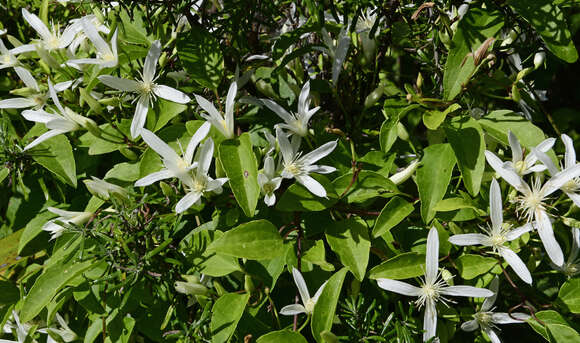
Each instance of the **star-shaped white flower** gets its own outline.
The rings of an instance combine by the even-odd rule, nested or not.
[[[264,196],[264,201],[267,206],[273,206],[276,201],[276,196],[274,193],[280,186],[282,181],[282,177],[277,177],[275,173],[275,164],[274,159],[270,156],[265,157],[263,172],[259,173],[257,179],[259,185]]]
[[[303,304],[292,304],[285,306],[280,310],[280,314],[290,316],[305,313],[308,315],[312,314],[317,301],[327,283],[328,282],[323,283],[312,298],[311,297],[304,279],[302,275],[298,269],[294,268],[292,270],[293,278],[298,289]]]
[[[197,146],[208,135],[211,125],[206,121],[195,133],[191,138],[183,157],[179,156],[173,149],[152,132],[146,129],[142,130],[142,138],[151,148],[161,156],[165,168],[157,172],[152,173],[136,181],[134,186],[139,187],[150,185],[158,181],[174,177],[178,178],[183,184],[192,189],[195,185],[193,176],[191,172],[197,165],[193,160]]]
[[[235,137],[234,132],[234,105],[238,87],[235,81],[231,83],[228,92],[225,107],[225,119],[210,101],[199,95],[195,94],[195,99],[201,107],[207,113],[200,113],[201,116],[208,121],[228,139],[231,139]]]
[[[77,28],[73,25],[68,25],[61,34],[59,25],[52,25],[52,30],[51,30],[35,15],[23,8],[22,10],[22,14],[24,18],[29,24],[38,34],[40,38],[39,42],[36,45],[40,48],[49,51],[63,49],[70,45],[74,38],[77,32]]]
[[[115,30],[111,39],[110,45],[102,38],[97,29],[91,20],[87,18],[80,20],[84,34],[88,37],[95,47],[97,51],[97,55],[96,58],[71,59],[66,63],[75,65],[84,64],[94,64],[99,66],[99,68],[108,68],[115,67],[118,63],[117,40],[117,36],[118,30]]]
[[[90,219],[93,214],[92,212],[84,212],[70,211],[62,210],[57,208],[49,207],[48,211],[60,216],[56,218],[51,220],[50,220],[43,225],[42,230],[50,232],[51,236],[51,240],[61,236],[66,229],[65,227],[57,223],[57,221],[67,224],[81,225],[85,223]]]
[[[532,280],[531,274],[525,264],[514,251],[504,244],[515,239],[523,234],[533,229],[531,222],[519,228],[511,230],[510,227],[503,223],[503,214],[500,186],[494,178],[491,183],[490,194],[490,208],[491,226],[485,230],[486,234],[475,233],[454,235],[449,238],[449,242],[453,244],[462,246],[477,245],[492,247],[495,252],[502,256],[520,278],[526,283],[531,284]]]
[[[538,158],[533,152],[527,154],[525,158],[523,156],[523,150],[518,139],[510,130],[508,133],[508,138],[512,153],[512,161],[508,161],[504,163],[504,167],[515,171],[518,175],[522,176],[534,172],[541,172],[547,169],[545,166],[540,164],[536,165]],[[536,146],[535,149],[545,153],[551,149],[555,142],[555,138],[548,138]]]
[[[83,30],[82,21],[88,21],[94,28],[95,26],[96,31],[108,35],[110,32],[109,28],[104,25],[94,14],[90,14],[80,18],[76,18],[71,20],[71,26],[75,27],[77,33],[75,39],[72,41],[67,50],[70,55],[75,55],[78,48],[88,37]]]
[[[96,123],[92,120],[76,113],[67,107],[65,108],[62,106],[56,94],[56,91],[49,79],[48,81],[49,89],[49,93],[58,110],[58,113],[50,113],[43,110],[26,110],[21,113],[24,118],[30,121],[44,123],[49,130],[27,145],[23,150],[28,150],[48,139],[57,135],[89,127],[97,128]]]
[[[11,67],[17,66],[19,62],[15,55],[22,53],[35,50],[34,46],[22,46],[11,49],[7,49],[2,39],[0,39],[0,70]]]
[[[494,293],[486,289],[469,286],[449,286],[446,281],[442,279],[438,270],[438,266],[439,242],[437,230],[433,227],[429,232],[427,240],[426,255],[426,265],[425,276],[421,286],[417,287],[401,281],[388,279],[377,279],[378,286],[388,291],[394,292],[399,294],[418,297],[416,304],[420,307],[425,306],[424,323],[423,327],[424,331],[423,340],[426,341],[436,336],[437,317],[436,302],[441,301],[445,303],[450,300],[443,297],[444,295],[451,296],[476,297],[492,297]]]
[[[554,264],[561,265],[564,263],[563,252],[555,237],[550,219],[546,210],[547,206],[545,202],[548,196],[556,191],[572,180],[580,175],[580,164],[574,166],[566,169],[554,175],[542,186],[538,178],[535,179],[531,187],[513,170],[504,168],[503,164],[499,158],[491,152],[486,150],[485,154],[487,161],[490,165],[504,180],[522,194],[516,198],[519,213],[530,222],[535,221],[538,231],[546,252]]]
[[[286,122],[276,126],[288,130],[292,133],[304,138],[308,133],[308,124],[312,116],[318,111],[320,107],[316,107],[312,109],[309,109],[310,101],[309,97],[310,87],[310,81],[306,82],[301,91],[298,102],[298,111],[296,114],[292,114],[287,111],[281,106],[269,99],[261,99],[262,102],[271,110],[276,113],[279,117]]]
[[[317,50],[320,50],[326,53],[332,60],[332,83],[336,86],[340,73],[342,69],[342,65],[347,55],[350,44],[350,40],[349,29],[347,26],[343,26],[339,33],[336,44],[328,32],[324,27],[321,30],[321,34],[324,44],[327,46],[322,48],[317,48]]]
[[[479,311],[473,315],[474,319],[463,323],[462,322],[461,329],[468,332],[473,331],[479,328],[487,334],[492,343],[501,343],[496,331],[497,327],[497,324],[502,324],[523,323],[531,317],[524,313],[511,313],[493,312],[493,305],[495,302],[498,294],[499,282],[497,276],[491,281],[490,288],[494,295],[485,299]]]
[[[322,197],[326,197],[327,193],[323,186],[308,174],[312,173],[328,174],[335,171],[335,167],[314,164],[315,162],[328,155],[337,147],[337,141],[328,142],[303,156],[292,146],[285,133],[284,134],[280,128],[276,128],[276,134],[282,156],[282,163],[283,169],[281,175],[284,178],[294,178],[316,196]]]
[[[577,165],[576,159],[576,155],[572,139],[567,134],[562,134],[561,138],[565,146],[564,165],[562,171],[572,168]],[[576,206],[580,207],[580,179],[576,177],[569,181],[560,188],[574,203]],[[552,176],[561,172],[553,162],[549,156],[542,151],[533,150],[533,153],[538,156],[538,157]]]
[[[161,54],[161,45],[158,40],[153,42],[145,60],[141,81],[120,78],[108,75],[102,75],[97,78],[107,86],[123,91],[137,93],[138,95],[136,108],[134,117],[132,121],[130,130],[133,138],[139,137],[145,124],[148,110],[151,102],[153,102],[157,96],[170,101],[183,104],[189,103],[190,99],[187,95],[171,87],[155,83],[156,79],[156,68],[158,60]]]

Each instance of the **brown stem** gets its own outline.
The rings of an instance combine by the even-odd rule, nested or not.
[[[351,180],[348,186],[347,187],[339,197],[340,198],[342,198],[351,188],[355,182],[358,177],[359,172],[360,172],[362,167],[361,166],[356,164],[356,161],[352,161],[353,167],[353,175]],[[356,170],[355,168],[356,165]]]

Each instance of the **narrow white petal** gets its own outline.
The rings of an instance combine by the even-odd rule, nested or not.
[[[484,327],[483,330],[488,336],[489,337],[491,342],[494,343],[501,343],[501,341],[498,336],[496,332],[491,328],[487,327]]]
[[[381,278],[382,279],[377,279],[377,283],[379,287],[385,290],[408,296],[419,296],[421,293],[421,288],[417,287],[401,281]]]
[[[211,127],[211,124],[208,122],[204,122],[197,130],[191,138],[186,150],[184,157],[185,162],[189,165],[191,164],[194,156],[195,150],[200,142],[207,137]]]
[[[203,97],[199,95],[195,94],[195,98],[198,103],[202,109],[206,111],[210,116],[211,118],[217,122],[224,120],[222,116],[218,111],[213,104]]]
[[[567,195],[573,202],[577,207],[580,207],[580,195],[579,193],[567,192],[566,193]]]
[[[330,166],[320,165],[311,165],[306,168],[309,173],[313,173],[326,174],[332,173],[336,171],[336,168]]]
[[[532,154],[538,158],[544,165],[548,170],[551,175],[556,175],[559,171],[559,170],[549,156],[542,152],[534,148],[532,148]]]
[[[310,299],[310,295],[307,286],[303,277],[299,270],[293,267],[292,272],[293,278],[295,283],[297,287],[302,300],[303,304],[306,304]]]
[[[479,328],[479,324],[478,324],[477,320],[471,320],[461,324],[461,328],[463,331],[470,332],[475,330]]]
[[[503,222],[503,211],[502,204],[501,191],[498,183],[496,179],[494,178],[491,183],[490,192],[490,215],[493,229],[501,229]]]
[[[423,330],[425,331],[423,335],[423,339],[425,342],[432,338],[436,336],[437,318],[437,313],[435,303],[431,298],[426,301],[426,306],[424,315],[424,319]]]
[[[155,77],[156,68],[158,60],[161,54],[161,43],[157,40],[152,43],[150,50],[149,50],[144,63],[143,76],[143,82],[151,82]]]
[[[177,153],[168,145],[152,132],[146,129],[142,129],[141,135],[143,139],[155,152],[161,156],[163,160],[169,161],[171,163],[175,164],[181,159]]]
[[[123,91],[130,92],[134,92],[138,90],[140,83],[136,81],[112,76],[108,75],[102,75],[98,77],[101,82],[110,87]]]
[[[556,240],[550,220],[546,212],[539,210],[535,210],[535,218],[539,235],[541,239],[547,254],[550,258],[553,263],[558,266],[562,266],[564,262],[563,252],[561,248]]]
[[[37,104],[34,100],[27,98],[14,98],[10,99],[0,100],[0,109],[15,109],[33,107]]]
[[[62,115],[63,114],[65,113],[65,111],[59,100],[55,90],[52,83],[50,79],[48,79],[49,94],[54,103]]]
[[[439,242],[437,229],[433,226],[429,231],[427,239],[426,254],[426,261],[425,280],[427,284],[432,284],[437,277],[438,269],[439,247]]]
[[[20,79],[24,82],[27,87],[32,89],[40,93],[40,89],[37,82],[32,75],[28,70],[22,67],[18,67],[14,67],[15,72],[16,72]]]
[[[213,157],[214,145],[212,138],[208,138],[201,147],[201,151],[199,157],[197,172],[197,177],[205,177],[207,174]]]
[[[110,42],[112,50],[113,56],[117,57],[118,55],[117,45],[118,33],[118,29],[116,29],[111,39],[111,42]]]
[[[266,105],[269,109],[275,113],[288,124],[292,124],[295,120],[294,116],[292,115],[281,106],[269,99],[261,99],[261,100],[265,106]]]
[[[521,280],[529,284],[532,284],[532,277],[527,267],[524,262],[520,259],[518,255],[510,249],[505,247],[499,249],[499,253],[503,256],[506,261],[511,267],[515,273],[519,276]]]
[[[331,153],[335,149],[337,145],[337,140],[331,141],[326,143],[309,153],[300,158],[300,162],[306,165],[310,165],[325,157]]]
[[[507,240],[510,241],[516,239],[525,233],[530,231],[533,230],[533,225],[532,223],[528,223],[520,227],[510,230],[506,235]]]
[[[336,85],[342,68],[343,63],[346,57],[350,44],[350,38],[346,29],[346,27],[344,27],[339,34],[337,47],[334,55],[332,69],[332,81],[334,85]]]
[[[301,115],[305,115],[308,111],[308,101],[310,90],[310,80],[308,80],[304,85],[301,91],[298,102],[298,113]]]
[[[97,30],[92,21],[84,17],[81,21],[82,27],[85,34],[94,45],[97,50],[103,55],[112,54],[112,52],[109,46],[105,41],[100,35]]]
[[[454,235],[449,238],[449,242],[455,245],[463,246],[478,245],[489,245],[489,237],[483,234],[473,233],[468,234],[460,234]]]
[[[24,18],[29,24],[42,38],[42,39],[46,40],[50,39],[52,35],[48,28],[47,27],[42,21],[39,17],[34,14],[31,13],[24,8],[22,10],[22,14]]]
[[[27,52],[35,51],[36,49],[36,45],[34,44],[25,44],[27,45],[22,45],[14,48],[9,51],[11,54],[16,55]]]
[[[526,320],[530,318],[530,316],[526,314],[522,313],[512,313],[511,316],[507,313],[492,313],[491,318],[492,316],[492,322],[498,324],[520,324],[525,323]]]
[[[486,298],[485,299],[481,307],[481,311],[489,311],[493,306],[496,300],[498,295],[499,285],[499,278],[496,276],[491,282],[489,288],[489,290],[495,293],[491,296]]]
[[[59,45],[58,47],[62,49],[68,47],[72,42],[77,33],[77,31],[75,27],[69,26],[64,29],[59,39]]]
[[[304,306],[299,304],[292,304],[290,305],[285,306],[280,310],[280,314],[284,315],[291,316],[303,313],[306,313],[306,310]]]
[[[541,164],[538,164],[528,168],[524,173],[524,174],[528,174],[534,172],[542,172],[546,170],[547,170],[547,168],[546,166]],[[527,156],[532,156],[532,155],[536,156],[534,154],[530,154]]]
[[[52,213],[60,216],[65,218],[66,219],[71,219],[76,216],[82,213],[83,212],[69,211],[68,211],[53,207],[48,207],[47,210]]]
[[[164,99],[174,102],[182,104],[186,104],[192,100],[184,93],[171,87],[163,85],[156,85],[153,90],[155,94]]]
[[[30,121],[38,122],[47,124],[46,123],[52,120],[59,119],[61,119],[61,117],[57,115],[40,110],[36,111],[30,110],[26,110],[21,113],[21,114],[24,118]]]
[[[45,125],[49,129],[59,130],[65,132],[73,131],[79,128],[79,125],[74,122],[67,119],[61,118],[57,118],[47,122]]]
[[[181,213],[187,210],[188,209],[201,198],[202,194],[198,192],[189,192],[181,199],[179,201],[176,205],[175,209],[176,213]]]
[[[174,175],[170,170],[166,169],[160,171],[152,173],[136,181],[134,185],[136,187],[142,187],[150,185],[158,181],[174,177]]]
[[[512,160],[514,163],[518,161],[522,161],[523,159],[523,154],[519,140],[517,138],[514,133],[510,130],[508,132],[508,139],[512,152]]]
[[[566,151],[565,152],[565,159],[564,157],[565,164],[565,168],[568,168],[576,164],[576,155],[572,139],[567,135],[562,133],[561,138],[565,146]]]
[[[580,228],[572,228],[572,246],[568,261],[574,261],[578,255],[580,251]]]
[[[72,59],[67,61],[66,64],[74,68],[76,66],[74,65],[91,64],[95,65],[99,64],[103,64],[103,60],[95,58],[83,58],[79,59]]]
[[[37,138],[32,142],[26,146],[23,150],[24,151],[28,150],[36,146],[44,141],[49,139],[60,134],[65,133],[64,131],[56,130],[49,130]]]
[[[57,93],[60,92],[61,92],[69,88],[73,85],[73,81],[72,80],[61,82],[54,84],[54,89]]]
[[[271,207],[271,206],[275,205],[276,199],[276,198],[275,194],[266,194],[264,197],[264,202],[267,206]]]
[[[130,129],[132,138],[136,138],[140,136],[145,124],[149,107],[149,98],[148,94],[140,97],[138,101],[137,101],[135,113],[132,121]]]
[[[230,86],[228,92],[226,100],[225,113],[226,126],[229,130],[233,131],[233,127],[234,119],[233,115],[234,109],[235,98],[236,96],[238,87],[236,82],[234,80]]]
[[[466,286],[460,285],[462,286],[451,286],[441,289],[441,294],[454,296],[471,297],[475,297],[479,298],[490,297],[495,293],[487,289],[470,286]]]
[[[317,181],[315,179],[308,175],[296,175],[295,177],[297,181],[309,190],[310,192],[319,197],[326,197],[327,193],[323,186]]]
[[[264,161],[264,167],[263,169],[264,173],[268,178],[269,179],[273,178],[275,173],[275,164],[274,160],[271,156],[267,156]]]
[[[294,157],[294,152],[292,147],[286,135],[280,128],[276,128],[276,135],[282,156],[285,163],[289,163],[293,161]]]
[[[318,299],[322,293],[325,287],[328,282],[328,280],[321,285],[315,294],[312,298],[315,304],[318,300]]]
[[[222,190],[222,186],[230,179],[227,178],[217,178],[219,179],[211,180],[207,183],[206,192],[213,192],[217,194],[221,194]]]
[[[519,191],[522,192],[526,192],[527,189],[519,175],[512,170],[510,170],[503,168],[503,164],[501,160],[497,156],[491,152],[486,150],[485,152],[486,160],[495,171],[507,182]]]
[[[563,186],[569,181],[579,176],[580,176],[580,163],[575,165],[567,168],[563,170],[556,174],[546,182],[542,188],[542,195],[545,197],[549,195]]]

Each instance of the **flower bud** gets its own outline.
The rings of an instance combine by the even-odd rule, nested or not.
[[[545,63],[546,53],[542,51],[535,54],[534,59],[534,69],[537,69]]]
[[[417,160],[412,161],[405,169],[392,175],[389,179],[391,181],[396,185],[398,185],[404,182],[411,177],[417,168],[419,164],[419,159],[415,159]]]
[[[364,108],[367,109],[371,107],[382,97],[384,88],[385,87],[379,86],[368,95],[365,100],[364,104]]]

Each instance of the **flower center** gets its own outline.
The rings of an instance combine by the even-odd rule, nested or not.
[[[59,36],[58,38],[56,35],[52,35],[50,39],[46,42],[46,47],[47,45],[48,50],[58,49],[60,44]]]
[[[477,312],[475,315],[474,313],[474,317],[478,322],[480,324],[483,326],[487,326],[491,323],[492,319],[490,312]]]
[[[295,162],[290,162],[292,163],[284,164],[284,166],[285,170],[294,176],[296,176],[302,174],[302,166],[301,166]]]
[[[154,83],[152,82],[141,82],[140,84],[139,91],[144,94],[148,94],[152,92],[154,85]]]
[[[107,53],[109,54],[105,54],[102,58],[105,62],[109,62],[117,60],[116,59],[115,55],[111,53]]]
[[[193,183],[193,188],[192,186],[193,191],[200,193],[202,193],[205,191],[206,187],[206,181],[204,180],[195,179]]]
[[[561,190],[565,192],[571,193],[575,193],[580,188],[578,183],[575,179],[571,179],[573,180],[568,181],[565,185],[561,187]]]
[[[524,175],[523,174],[527,168],[527,163],[526,165],[525,161],[521,160],[522,161],[518,161],[514,164],[514,168],[517,174],[522,175]]]
[[[2,63],[5,64],[9,64],[13,61],[11,61],[11,56],[9,54],[5,54],[4,56],[3,54]]]
[[[263,185],[263,190],[265,194],[270,194],[274,192],[274,184],[272,182],[268,182]]]
[[[507,239],[504,234],[498,233],[496,234],[494,234],[490,236],[491,244],[495,247],[501,247],[507,240]]]
[[[41,106],[45,104],[45,97],[39,94],[32,96],[32,100],[39,106]]]
[[[313,313],[314,308],[316,303],[315,303],[313,299],[311,298],[312,299],[308,299],[304,305],[305,308],[307,313],[309,314]]]

